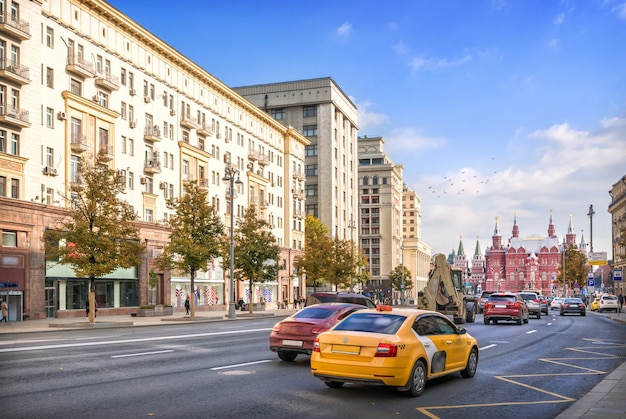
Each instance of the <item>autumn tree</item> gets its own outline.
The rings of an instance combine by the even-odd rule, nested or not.
[[[316,288],[318,283],[325,280],[328,274],[328,270],[332,253],[332,241],[328,236],[328,228],[317,218],[309,214],[305,218],[305,244],[303,253],[295,258],[295,264],[296,268],[305,273],[307,285]]]
[[[95,317],[95,302],[96,280],[120,268],[130,268],[139,265],[144,248],[140,240],[138,230],[134,222],[137,216],[132,206],[118,196],[124,192],[124,184],[117,176],[115,170],[111,169],[103,155],[98,155],[93,163],[83,158],[79,161],[78,175],[71,184],[71,195],[68,199],[73,210],[67,218],[59,221],[59,225],[46,231],[44,235],[44,246],[47,260],[58,260],[58,263],[71,265],[77,278],[87,278],[89,282],[89,321],[93,324]]]
[[[235,248],[234,257],[234,264],[235,270],[234,279],[241,281],[247,281],[251,294],[255,283],[261,283],[276,280],[280,268],[278,262],[280,249],[270,229],[269,223],[259,217],[254,207],[251,207],[237,220],[234,235]],[[230,253],[224,250],[224,266],[230,266]],[[223,250],[229,247],[229,238],[222,241]],[[253,312],[253,303],[249,305],[249,313]],[[254,298],[250,294],[250,303],[252,303]]]
[[[207,198],[208,192],[205,188],[201,188],[196,182],[186,182],[182,196],[168,199],[166,203],[168,208],[175,212],[167,222],[170,229],[170,235],[169,242],[159,256],[157,262],[162,269],[175,269],[190,276],[192,299],[190,306],[190,317],[195,319],[195,278],[198,271],[207,271],[210,263],[221,254],[221,243],[225,236],[225,228],[219,217],[209,204]]]
[[[355,271],[355,265],[354,261],[352,243],[347,240],[343,240],[336,237],[331,241],[332,245],[331,256],[327,270],[326,282],[330,283],[335,288],[336,292],[340,287],[344,288],[349,285],[350,277]]]
[[[354,281],[355,285],[359,284],[362,289],[367,282],[371,277],[369,269],[367,269],[369,265],[369,260],[363,252],[361,248],[355,248],[355,255],[354,266],[355,270],[354,274]]]
[[[586,284],[587,277],[589,270],[589,266],[587,263],[587,256],[574,245],[569,247],[565,251],[564,261],[561,257],[559,273],[555,285],[561,285],[564,283],[563,278],[563,261],[565,264],[565,283],[569,289],[574,289],[574,284],[578,284],[580,288]]]
[[[413,283],[411,279],[411,272],[406,266],[402,265],[398,265],[389,273],[389,277],[392,287],[396,290],[402,292],[402,284],[405,290],[409,290],[413,288]]]

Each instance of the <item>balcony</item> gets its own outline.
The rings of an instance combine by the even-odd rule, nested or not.
[[[113,146],[108,144],[102,144],[98,147],[98,151],[100,155],[101,154],[104,160],[109,161],[113,160],[114,158],[113,150]]]
[[[181,125],[190,129],[196,129],[200,127],[200,125],[195,117],[193,117],[187,114],[183,114],[181,117]]]
[[[251,197],[250,200],[249,205],[258,207],[262,209],[263,209],[267,208],[268,204],[267,200],[257,197]]]
[[[151,159],[153,160],[146,160],[144,164],[144,172],[156,174],[157,173],[161,173],[161,166],[160,161],[156,159]]]
[[[209,185],[208,179],[202,178],[198,180],[198,186],[205,189],[208,189]]]
[[[119,77],[109,74],[96,73],[95,83],[97,86],[111,91],[115,90],[115,91],[119,90]]]
[[[213,134],[213,128],[210,126],[204,123],[200,124],[199,123],[199,127],[197,129],[197,133],[201,135],[212,136]]]
[[[304,200],[306,198],[304,189],[292,189],[293,197],[296,199]]]
[[[84,59],[83,57],[75,55],[77,56],[68,56],[67,61],[66,70],[79,76],[85,78],[93,77],[94,73],[93,63]]]
[[[266,165],[270,164],[270,160],[268,156],[264,154],[260,153],[258,153],[258,164],[262,166],[266,166]]]
[[[13,36],[21,40],[27,40],[31,38],[30,32],[29,23],[21,19],[11,16],[11,11],[7,9],[4,13],[0,14],[0,32],[2,32]]]
[[[306,218],[306,212],[301,210],[295,210],[294,209],[293,214],[296,219],[302,219]]]
[[[0,61],[0,77],[7,79],[21,85],[29,84],[31,81],[29,77],[29,68],[20,64],[14,63],[13,61],[6,59]]]
[[[306,181],[306,175],[301,171],[295,171],[292,173],[292,177],[295,179],[304,181],[305,179]]]
[[[160,142],[161,140],[160,128],[156,125],[155,125],[151,127],[146,127],[144,130],[144,140],[155,142]]]
[[[88,148],[87,140],[86,136],[82,135],[73,135],[71,138],[71,150],[76,153],[80,153],[85,152]]]
[[[18,108],[11,106],[0,105],[0,121],[13,126],[21,128],[27,128],[31,126],[31,124],[29,121],[29,112],[26,110]]]

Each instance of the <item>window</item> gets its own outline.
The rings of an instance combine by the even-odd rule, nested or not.
[[[6,135],[6,131],[2,130],[0,130],[0,152],[6,153],[7,152]]]
[[[127,105],[126,103],[122,101],[121,104],[121,110],[120,112],[122,120],[126,120],[127,118]]]
[[[45,166],[50,167],[54,167],[54,155],[53,148],[49,147],[46,147],[45,164]]]
[[[2,246],[5,247],[17,247],[17,233],[13,231],[3,231],[2,234]]]
[[[304,106],[303,109],[303,117],[313,117],[317,116],[317,105],[312,105],[310,106]]]
[[[122,154],[126,154],[127,152],[127,139],[125,136],[121,136],[121,152]]]
[[[81,82],[77,80],[72,78],[70,82],[70,92],[76,95],[81,95],[82,93],[82,84]]]
[[[277,120],[285,119],[286,115],[284,109],[272,109],[270,112],[272,117]]]
[[[20,197],[19,191],[20,187],[19,179],[11,179],[11,186],[10,197],[13,198],[19,199]]]
[[[11,138],[9,147],[8,154],[11,154],[17,156],[19,155],[19,138],[20,140],[19,134],[15,133],[11,133]]]
[[[77,182],[79,179],[79,172],[80,158],[77,156],[73,155],[71,156],[70,171],[70,181],[73,182]]]
[[[111,154],[112,151],[109,146],[108,135],[108,130],[107,130],[103,128],[99,128],[99,151],[102,153]]]
[[[46,46],[50,48],[54,48],[54,31],[52,28],[48,27],[46,29],[46,35],[45,42]]]
[[[52,108],[46,108],[45,120],[46,126],[46,127],[51,128],[53,128],[54,120],[54,112]]]
[[[313,156],[317,156],[318,154],[318,145],[316,144],[310,144],[305,147],[305,156],[308,157]]]
[[[125,68],[121,68],[120,81],[121,85],[126,86],[127,82],[127,73]]]
[[[314,184],[312,185],[305,185],[305,194],[308,196],[313,196],[317,195],[318,184]]]
[[[134,188],[134,173],[132,172],[128,172],[127,184],[127,188],[130,190],[133,190]]]
[[[306,165],[305,168],[305,174],[308,176],[317,176],[318,174],[318,165],[316,164],[312,164],[310,165]]]
[[[153,210],[151,209],[145,209],[145,219],[144,221],[148,222],[152,222],[153,220]]]
[[[46,86],[50,88],[54,88],[54,70],[55,69],[48,67],[46,69]]]
[[[7,189],[7,178],[4,176],[0,176],[0,197],[6,197]]]
[[[131,138],[129,138],[128,141],[128,155],[130,156],[134,156],[134,140]]]
[[[308,137],[311,136],[317,136],[317,126],[316,124],[314,125],[304,125],[303,128],[303,135]]]

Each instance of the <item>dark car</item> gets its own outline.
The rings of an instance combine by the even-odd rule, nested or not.
[[[339,303],[349,303],[362,305],[368,308],[376,308],[376,304],[369,298],[363,294],[344,292],[317,292],[308,296],[305,303],[305,307],[316,304],[336,302]]]
[[[293,361],[298,354],[311,354],[313,343],[318,334],[327,330],[346,317],[356,311],[367,308],[363,305],[343,303],[329,303],[327,304],[319,304],[306,307],[292,315],[275,324],[271,331],[269,339],[270,343],[270,350],[278,353],[279,358],[284,361]]]
[[[492,321],[496,325],[500,320],[505,321],[515,321],[518,325],[522,325],[522,323],[528,323],[529,314],[527,305],[523,299],[518,294],[503,292],[497,292],[490,295],[488,299],[484,304],[484,324],[487,325]]]
[[[565,298],[561,305],[560,311],[560,315],[563,316],[570,313],[579,314],[582,316],[586,316],[586,307],[583,301],[579,298]]]
[[[494,292],[490,291],[483,291],[479,298],[478,299],[478,312],[481,313],[483,312],[484,308],[484,303],[488,300],[489,296]]]

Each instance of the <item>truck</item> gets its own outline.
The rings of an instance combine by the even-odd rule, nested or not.
[[[433,268],[429,271],[429,278],[426,286],[419,294],[419,308],[428,310],[437,311],[453,319],[456,324],[473,323],[476,317],[477,305],[476,297],[463,285],[463,280],[462,269],[451,267],[444,254],[437,254],[434,258]]]

